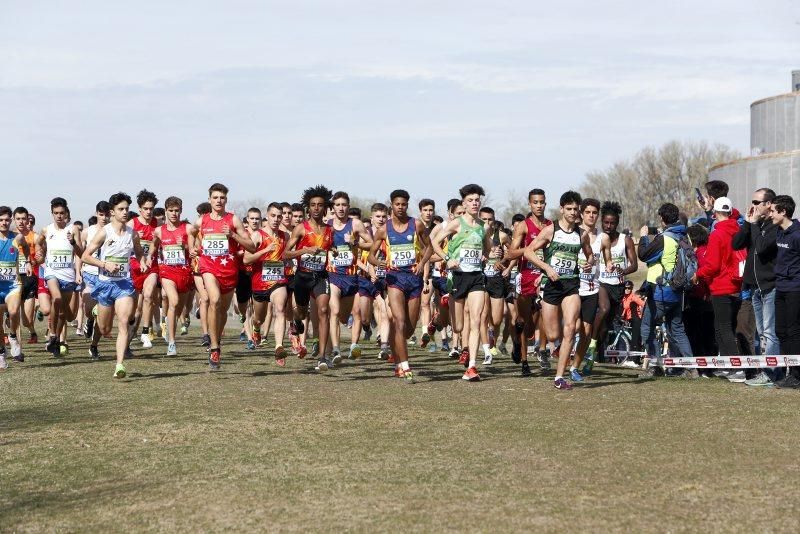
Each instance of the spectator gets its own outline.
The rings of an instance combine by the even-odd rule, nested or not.
[[[782,355],[800,355],[800,222],[791,220],[795,209],[795,203],[791,196],[784,195],[775,196],[770,213],[773,223],[777,226],[776,235],[777,253],[775,261],[775,321],[776,331]],[[785,378],[775,383],[776,386],[786,388],[800,388],[800,367],[794,366],[789,369]]]
[[[686,294],[684,314],[684,321],[693,354],[704,356],[713,356],[718,354],[718,348],[714,338],[708,334],[714,330],[714,314],[711,302],[710,290],[706,283],[700,281]],[[699,269],[705,265],[709,232],[706,227],[700,224],[694,224],[687,229],[687,236],[695,251]]]
[[[706,191],[702,203],[698,198],[698,205],[704,212],[696,218],[690,221],[692,224],[700,224],[712,230],[716,221],[714,217],[713,206],[717,198],[727,197],[729,192],[729,187],[726,182],[719,180],[712,180],[705,183],[704,187]]]
[[[635,292],[633,291],[634,285],[631,280],[626,280],[624,284],[624,294],[622,300],[622,304],[621,319],[630,323],[632,336],[632,350],[640,350],[641,342],[641,319],[643,315],[645,300]]]
[[[641,376],[645,378],[654,376],[655,370],[649,364],[650,360],[660,354],[656,352],[654,335],[655,329],[664,318],[667,322],[670,345],[675,353],[685,357],[692,357],[693,353],[687,337],[682,318],[682,308],[683,292],[674,291],[669,284],[664,284],[662,278],[664,274],[673,270],[676,264],[678,241],[686,236],[686,227],[679,223],[679,210],[674,204],[666,203],[659,208],[658,212],[664,231],[650,240],[647,225],[641,229],[638,252],[638,258],[648,265],[646,280],[647,298],[646,307],[641,326],[641,335],[646,347],[647,355],[642,364],[644,371]]]
[[[732,247],[732,239],[739,229],[737,221],[738,211],[733,209],[731,201],[726,196],[714,200],[713,210],[716,221],[713,230],[710,234],[704,263],[693,277],[693,282],[700,280],[708,285],[711,296],[711,301],[714,312],[715,336],[720,355],[725,356],[739,355],[736,333],[737,317],[741,304],[741,287],[742,281],[739,269],[739,263]],[[732,381],[744,382],[745,374],[742,370],[735,373],[723,375]]]
[[[774,190],[767,188],[760,188],[753,193],[751,204],[748,210],[745,223],[733,238],[733,248],[737,250],[746,249],[747,253],[743,276],[743,290],[748,289],[753,293],[751,299],[756,328],[760,339],[760,352],[767,355],[779,355],[778,341],[775,331],[775,281],[774,264],[777,253],[776,236],[777,226],[771,221],[770,212],[775,195]],[[753,378],[744,383],[749,386],[769,386],[778,378],[776,368],[759,373]]]

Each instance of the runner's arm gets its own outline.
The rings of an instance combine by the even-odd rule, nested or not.
[[[367,262],[372,265],[378,267],[385,267],[387,262],[384,260],[378,260],[376,254],[381,244],[381,242],[385,240],[386,236],[385,226],[376,231],[373,236],[373,242],[367,258]]]
[[[447,253],[443,250],[442,245],[446,239],[456,233],[460,225],[459,219],[454,219],[450,221],[431,237],[430,241],[432,253],[435,253],[441,260],[446,262],[446,267],[454,267],[458,265],[458,261],[448,257]],[[456,262],[454,266],[449,265],[451,260]]]
[[[631,237],[626,235],[625,238],[625,246],[627,259],[628,263],[628,267],[622,271],[621,275],[625,276],[634,273],[638,270],[638,260],[637,255],[635,249],[634,243]]]
[[[104,242],[105,236],[105,232],[97,232],[91,241],[87,245],[82,255],[81,260],[83,263],[97,267],[104,270],[105,262],[102,261],[94,256],[94,253],[98,251]],[[110,261],[108,265],[112,265]]]
[[[549,225],[543,229],[529,245],[523,249],[523,258],[527,260],[542,271],[546,273],[551,280],[557,280],[558,276],[549,264],[537,256],[536,251],[544,248],[549,244],[553,237],[555,225]]]

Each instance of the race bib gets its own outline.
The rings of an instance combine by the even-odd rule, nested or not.
[[[149,256],[153,243],[152,241],[142,240],[140,238],[140,243],[143,250],[143,257],[145,257]]]
[[[285,264],[280,261],[272,261],[262,263],[261,278],[262,282],[274,282],[282,280],[284,278],[285,268]]]
[[[526,260],[524,265],[526,270],[537,273],[542,271],[536,266],[535,266],[533,262]],[[537,258],[543,261],[544,260],[543,249],[535,250],[535,254]]]
[[[565,275],[574,274],[577,264],[577,260],[574,255],[558,251],[553,254],[550,260],[550,264],[554,271],[559,275]]]
[[[587,262],[585,258],[579,258],[578,261],[579,272],[579,276],[582,281],[591,283],[594,282],[596,271],[597,273],[597,266],[595,265],[593,269],[587,272],[584,269],[588,262]]]
[[[46,261],[46,265],[51,269],[69,269],[73,267],[73,250],[48,250]]]
[[[612,256],[612,263],[614,268],[618,268],[620,272],[625,268],[626,264],[626,256]],[[621,280],[623,277],[615,272],[607,272],[604,267],[600,273],[600,277],[604,279],[617,280]]]
[[[310,271],[321,271],[325,269],[326,257],[326,251],[321,251],[316,254],[305,254],[300,257],[299,266]]]
[[[480,270],[482,258],[482,249],[462,246],[460,249],[459,258],[459,266],[462,271],[471,271]]]
[[[116,272],[112,273],[104,269],[103,272],[104,276],[110,279],[119,280],[129,278],[130,274],[130,266],[128,257],[106,256],[103,261],[106,263],[112,263],[120,266]]]
[[[331,260],[334,266],[339,267],[348,267],[353,265],[354,256],[349,246],[345,245],[341,245],[336,248],[336,255],[331,250]]]
[[[413,243],[404,244],[391,245],[390,256],[390,261],[393,266],[398,267],[408,267],[413,265],[416,260],[416,255],[415,248]]]
[[[497,268],[497,259],[489,259],[484,270],[484,275],[491,277],[496,276],[501,273]]]
[[[22,254],[21,250],[17,259],[18,272],[21,274],[27,274],[27,269],[30,264],[30,262],[28,258]]]
[[[13,261],[0,261],[0,282],[12,282],[16,280],[17,276],[17,263]]]
[[[176,245],[165,245],[162,249],[162,260],[165,265],[174,266],[182,266],[186,265],[186,259],[183,245],[174,244]]]
[[[229,255],[229,239],[223,234],[207,234],[203,236],[202,243],[202,247],[204,255],[215,257]]]

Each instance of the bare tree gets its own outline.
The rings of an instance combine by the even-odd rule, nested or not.
[[[690,215],[697,211],[695,202],[694,187],[701,187],[708,179],[708,169],[714,165],[740,157],[738,152],[724,145],[709,146],[706,142],[687,142],[671,141],[658,148],[648,146],[639,151],[632,160],[618,161],[606,170],[588,172],[581,188],[583,195],[603,201],[608,200],[619,202],[623,209],[621,226],[635,229],[644,224],[655,224],[657,208],[665,202],[674,203],[684,212]]]
[[[262,217],[268,203],[262,197],[256,197],[243,200],[233,200],[229,202],[226,207],[227,211],[233,213],[242,219],[246,218],[247,211],[252,207],[255,207],[262,211]]]
[[[525,215],[529,213],[530,209],[527,196],[527,191],[520,191],[515,189],[507,191],[505,199],[496,206],[492,206],[495,210],[495,217],[510,227],[514,215],[518,213]]]

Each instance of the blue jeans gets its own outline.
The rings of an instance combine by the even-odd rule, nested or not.
[[[652,298],[648,298],[645,311],[641,325],[641,336],[645,343],[648,357],[653,358],[661,354],[656,348],[655,341],[655,327],[661,324],[662,318],[666,320],[670,347],[675,354],[685,357],[692,357],[693,353],[682,320],[682,301],[670,302],[656,301]]]
[[[762,292],[759,288],[752,291],[752,304],[754,312],[757,331],[761,340],[764,355],[780,355],[780,345],[776,334],[775,325],[775,297],[776,291],[774,288],[766,292]],[[778,368],[765,369],[765,373],[773,380],[777,380],[783,377],[783,369]]]

